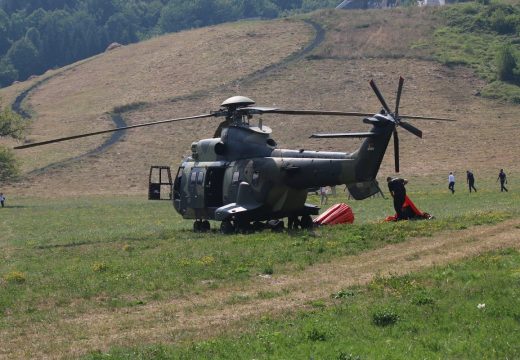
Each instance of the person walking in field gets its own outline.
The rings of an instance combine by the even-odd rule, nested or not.
[[[472,192],[472,188],[476,193],[477,191],[477,190],[474,185],[475,181],[473,173],[471,171],[467,170],[467,182],[469,189],[470,194]]]
[[[6,197],[5,197],[3,193],[0,193],[0,203],[2,208],[4,208],[5,204]]]
[[[454,195],[455,189],[454,191],[455,181],[455,177],[453,173],[454,172],[450,172],[448,178],[449,185],[449,189]]]
[[[505,191],[508,192],[508,190],[505,186],[506,183],[507,185],[507,178],[505,173],[502,168],[500,171],[498,175],[497,181],[500,180],[501,188],[501,192]]]

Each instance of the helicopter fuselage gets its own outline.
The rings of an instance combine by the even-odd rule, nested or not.
[[[355,197],[363,198],[379,191],[374,180],[391,133],[388,129],[378,136],[386,138],[376,147],[376,140],[372,138],[365,141],[359,150],[353,153],[278,149],[275,141],[270,137],[271,129],[265,126],[252,126],[245,123],[223,129],[221,137],[201,140],[192,144],[192,155],[183,161],[179,168],[173,187],[173,203],[176,210],[186,219],[208,219],[222,221],[239,218],[249,221],[261,221],[286,217],[317,214],[320,208],[306,203],[309,188],[347,184]],[[365,157],[375,156],[379,163],[372,169],[372,160]],[[361,152],[366,153],[364,158],[359,156]],[[381,132],[380,127],[373,127]],[[360,161],[365,164],[360,167]]]

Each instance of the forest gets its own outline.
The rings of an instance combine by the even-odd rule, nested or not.
[[[115,42],[125,45],[149,38],[161,34],[248,18],[274,18],[292,13],[310,11],[320,8],[333,7],[338,4],[338,0],[0,0],[0,87],[5,87],[16,81],[23,81],[33,75],[39,75],[50,69],[60,67],[105,51],[108,45]]]

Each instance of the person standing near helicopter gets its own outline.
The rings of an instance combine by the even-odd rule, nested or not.
[[[393,198],[393,205],[397,215],[396,220],[405,220],[409,218],[404,214],[402,209],[405,201],[406,195],[406,190],[405,185],[409,182],[406,179],[398,178],[387,177],[387,181],[390,194]]]

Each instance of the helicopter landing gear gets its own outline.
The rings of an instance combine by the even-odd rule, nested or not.
[[[196,220],[193,225],[193,228],[194,232],[208,232],[210,229],[210,224],[208,220]]]
[[[288,230],[309,229],[311,229],[314,225],[312,218],[310,215],[304,215],[300,217],[296,216],[292,216],[288,217]]]
[[[243,219],[238,218],[234,221],[236,232],[239,233],[244,234],[248,234],[253,232],[253,226],[252,226],[250,221]]]
[[[284,222],[281,220],[280,220],[274,219],[276,220],[271,220],[267,222],[268,227],[274,232],[283,232],[284,228]]]
[[[300,225],[300,221],[297,216],[289,216],[288,219],[288,230],[297,230]]]
[[[220,230],[222,234],[231,234],[235,232],[235,228],[231,221],[229,220],[226,220],[222,221],[220,226]]]
[[[300,220],[299,222],[300,222],[301,229],[311,229],[314,225],[312,218],[310,215],[303,215]]]

